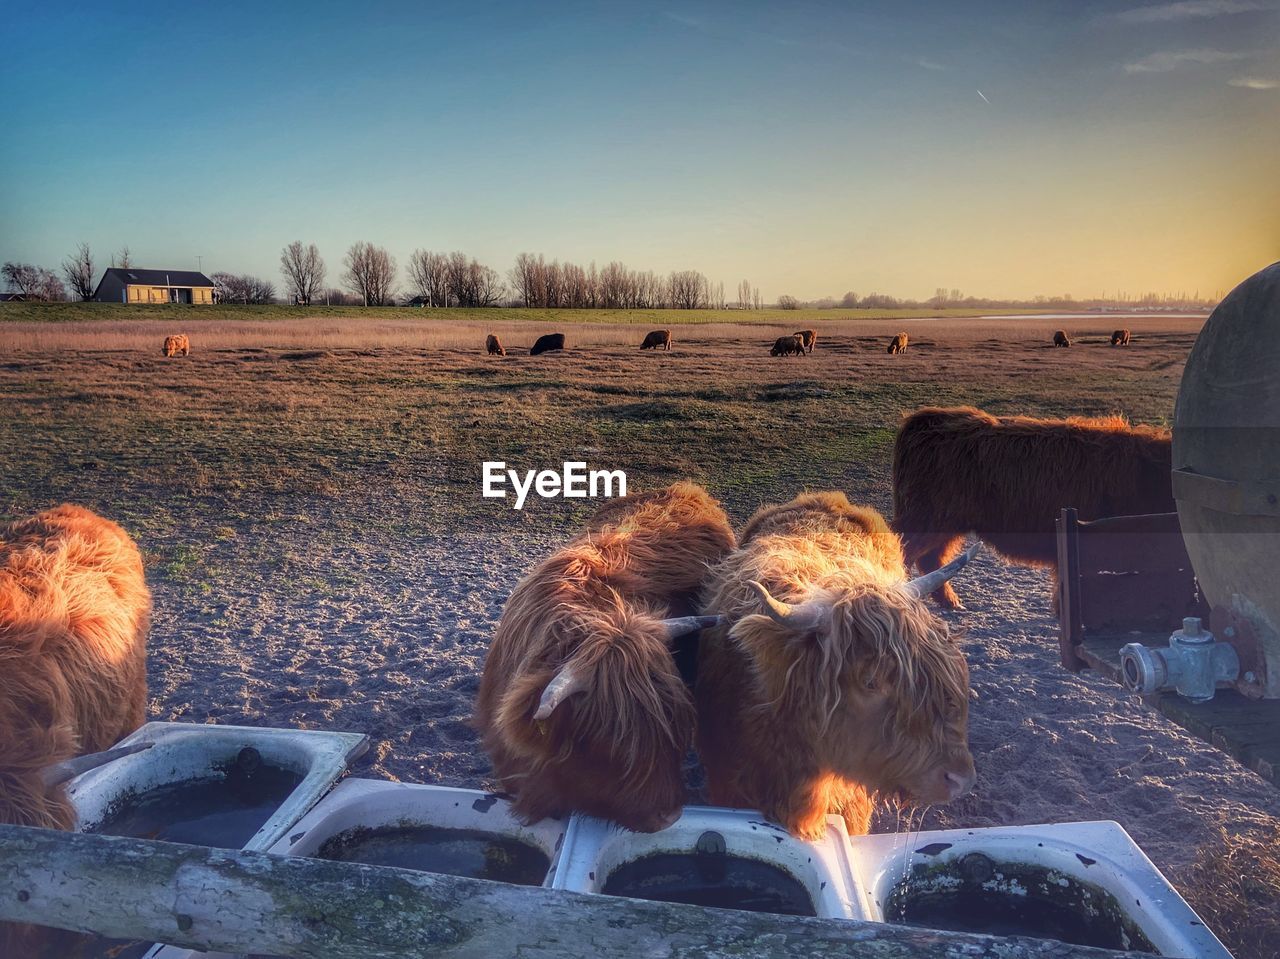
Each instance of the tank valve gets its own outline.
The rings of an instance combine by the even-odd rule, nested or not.
[[[1183,620],[1183,628],[1171,634],[1167,648],[1150,648],[1134,643],[1123,646],[1120,651],[1123,681],[1131,691],[1146,695],[1172,689],[1195,703],[1212,699],[1218,682],[1234,682],[1239,675],[1240,667],[1237,653],[1231,644],[1217,642],[1211,632],[1203,629],[1200,618],[1190,617]]]

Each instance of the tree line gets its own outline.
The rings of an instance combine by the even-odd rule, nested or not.
[[[665,275],[631,269],[616,260],[602,267],[547,260],[542,254],[521,253],[506,276],[460,251],[449,253],[414,250],[405,268],[406,290],[400,290],[397,261],[386,249],[366,241],[354,243],[344,255],[337,287],[327,285],[328,268],[316,245],[296,240],[281,249],[280,264],[284,301],[306,307],[317,304],[383,306],[401,303],[441,308],[507,306],[537,308],[614,309],[764,309],[759,289],[746,280],[738,284],[735,301],[727,301],[723,283],[714,283],[698,270],[674,270]],[[1183,293],[1102,296],[1077,300],[1068,294],[1010,301],[962,295],[959,289],[938,287],[928,300],[903,299],[875,292],[862,296],[851,291],[838,298],[826,297],[806,302],[787,294],[778,296],[776,306],[782,309],[989,309],[1004,308],[1083,309],[1130,307],[1149,309],[1198,309],[1212,306],[1216,300]],[[60,272],[25,263],[4,262],[0,275],[10,291],[30,300],[92,300],[97,272],[89,244],[81,243],[61,264]],[[218,303],[266,304],[280,301],[275,283],[251,274],[211,273]],[[133,259],[127,246],[110,258],[111,267],[130,268]]]

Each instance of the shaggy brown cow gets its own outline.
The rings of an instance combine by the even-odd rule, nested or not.
[[[812,353],[817,337],[817,332],[811,328],[806,330],[798,331],[793,335],[801,337],[803,347],[807,353]]]
[[[63,505],[0,530],[0,823],[70,830],[75,815],[60,783],[45,770],[78,754],[106,749],[144,722],[146,704],[145,648],[151,604],[138,549],[122,528],[79,506]],[[0,924],[0,956],[33,955],[35,938],[47,933],[31,927]]]
[[[493,334],[489,334],[486,339],[486,350],[488,355],[494,355],[505,356],[506,352],[497,335]]]
[[[1023,417],[995,417],[971,407],[921,409],[906,417],[899,428],[893,452],[894,528],[902,537],[906,559],[926,572],[949,562],[971,531],[1015,563],[1048,567],[1056,563],[1055,520],[1061,508],[1076,507],[1084,520],[1113,515],[1171,512],[1175,509],[1171,488],[1171,449],[1169,432],[1145,426],[1132,426],[1122,417],[1046,420]],[[934,595],[941,604],[959,609],[959,599],[948,584]]]
[[[166,357],[171,357],[180,354],[184,356],[189,355],[190,350],[189,339],[185,334],[167,336],[164,341],[163,354]]]
[[[1053,336],[1053,343],[1054,347],[1071,347],[1071,341],[1066,332],[1062,330],[1057,330]]]
[[[892,355],[905,352],[907,350],[909,339],[908,333],[902,332],[893,337],[887,349],[888,354]]]
[[[655,330],[647,334],[640,348],[642,350],[663,348],[668,351],[670,351],[672,339],[670,330]]]
[[[566,347],[566,336],[562,333],[554,333],[540,336],[530,350],[530,355],[539,355],[546,352],[564,350]]]
[[[713,804],[758,809],[799,837],[813,839],[823,834],[827,813],[842,814],[851,833],[865,834],[876,794],[916,803],[943,803],[964,794],[974,783],[974,768],[967,744],[968,673],[964,658],[942,622],[927,609],[921,598],[961,567],[968,557],[922,581],[907,583],[900,543],[876,510],[850,504],[843,493],[805,493],[789,503],[760,510],[744,530],[739,548],[712,570],[706,589],[705,612],[724,615],[729,622],[702,634],[696,691],[698,718],[697,744]]]
[[[723,510],[704,490],[688,482],[605,504],[584,533],[533,569],[516,587],[506,605],[486,658],[476,709],[476,724],[503,788],[515,795],[514,814],[528,822],[578,811],[612,820],[637,831],[654,831],[670,824],[685,801],[681,766],[693,738],[694,706],[667,644],[707,623],[695,617],[663,618],[693,607],[707,567],[734,547],[734,537]]]
[[[799,333],[790,335],[778,337],[770,351],[770,356],[802,355],[804,351],[803,340]]]
[[[1114,331],[1111,337],[1111,346],[1125,346],[1129,345],[1131,337],[1131,332],[1127,329],[1119,329]]]

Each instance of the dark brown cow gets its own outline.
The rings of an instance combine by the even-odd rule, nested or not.
[[[500,619],[485,664],[474,716],[502,787],[515,795],[514,813],[527,822],[577,811],[605,818],[642,832],[663,828],[678,815],[684,800],[682,765],[693,736],[694,706],[668,646],[673,637],[704,625],[697,617],[664,618],[696,608],[696,595],[708,566],[733,548],[734,538],[723,510],[706,492],[692,483],[679,483],[667,489],[607,503],[582,535],[536,566],[514,589]]]
[[[909,339],[908,333],[904,332],[900,332],[893,337],[886,352],[891,355],[906,352],[908,347]]]
[[[802,355],[804,351],[803,338],[798,334],[778,337],[770,351],[770,356]]]
[[[488,355],[494,355],[505,356],[506,352],[500,340],[496,334],[489,334],[486,339],[486,350]]]
[[[802,344],[807,353],[812,353],[814,347],[816,343],[817,335],[816,330],[810,329],[798,331],[793,335],[801,336]]]
[[[0,823],[69,830],[74,826],[74,812],[60,780],[50,769],[78,755],[107,749],[144,722],[147,701],[145,661],[151,603],[138,548],[122,528],[80,506],[64,505],[0,529]],[[35,943],[57,934],[27,926],[0,924],[0,956],[39,955]]]
[[[670,330],[655,330],[647,334],[640,348],[641,350],[650,349],[664,349],[669,351],[671,347],[672,339]]]
[[[544,334],[539,337],[530,351],[530,355],[539,355],[547,352],[564,350],[566,347],[566,335],[562,333]]]
[[[1048,567],[1056,563],[1055,519],[1063,507],[1075,507],[1083,518],[1173,511],[1170,433],[1147,426],[1131,426],[1122,416],[1049,420],[1026,417],[995,417],[971,407],[921,409],[906,417],[899,428],[893,452],[894,527],[902,537],[907,564],[916,563],[924,573],[945,564],[958,552],[966,534],[975,533],[1013,563]],[[958,609],[960,601],[948,584],[934,595],[941,604]]]
[[[797,836],[812,839],[824,834],[827,813],[842,814],[851,833],[866,833],[876,793],[915,803],[946,802],[968,791],[975,779],[967,741],[968,673],[962,653],[921,599],[969,558],[916,583],[907,583],[900,542],[875,509],[851,505],[843,493],[805,493],[789,503],[760,510],[744,530],[739,548],[712,569],[706,588],[705,613],[725,616],[727,623],[703,633],[697,670],[698,751],[706,772],[711,803],[759,810]]]
[[[1113,332],[1110,342],[1112,347],[1119,346],[1126,346],[1130,344],[1131,334],[1128,329],[1118,329]]]
[[[1053,343],[1054,347],[1069,347],[1072,345],[1071,341],[1066,332],[1062,330],[1057,330],[1053,336]]]

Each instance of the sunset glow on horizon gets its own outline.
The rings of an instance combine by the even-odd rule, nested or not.
[[[126,244],[136,265],[250,273],[277,280],[280,248],[294,239],[319,245],[335,284],[343,253],[357,240],[385,246],[403,267],[413,249],[462,250],[505,274],[520,251],[578,263],[619,261],[640,270],[698,269],[730,290],[746,278],[768,299],[882,293],[924,299],[940,286],[984,297],[1218,294],[1280,256],[1280,8],[1271,0],[1124,2],[943,4],[681,4],[659,9],[568,2],[536,9],[505,1],[464,5],[225,4],[196,11],[161,4],[27,5],[9,14],[9,44],[0,72],[10,108],[0,149],[0,258],[55,267],[83,240],[103,265]]]

